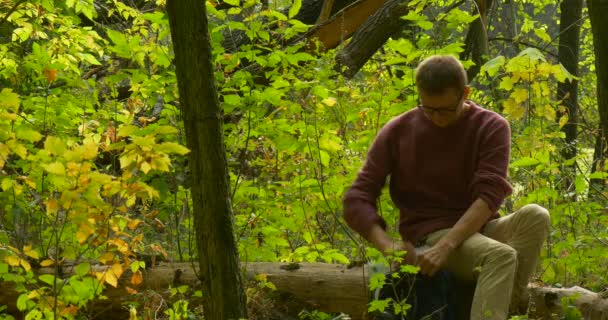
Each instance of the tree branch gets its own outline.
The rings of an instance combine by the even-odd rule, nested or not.
[[[557,58],[557,54],[554,53],[550,51],[543,47],[540,47],[531,43],[511,38],[499,37],[496,37],[488,39],[488,41],[506,41],[511,42],[515,44],[520,44],[535,48],[539,50],[556,58]]]
[[[19,1],[13,5],[13,6],[7,13],[0,21],[0,25],[7,21],[8,17],[10,17],[10,16],[13,12],[17,10],[17,8],[23,3],[27,1],[25,0],[21,0]]]

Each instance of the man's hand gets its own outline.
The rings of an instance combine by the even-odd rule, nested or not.
[[[428,276],[432,276],[439,270],[443,267],[453,249],[448,245],[443,245],[437,242],[437,244],[425,252],[418,256],[418,265],[420,268],[420,273]]]

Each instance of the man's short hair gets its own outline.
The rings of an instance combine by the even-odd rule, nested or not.
[[[416,82],[418,89],[430,95],[439,95],[444,93],[447,89],[451,88],[455,89],[459,92],[463,91],[468,82],[466,72],[461,62],[453,56],[447,55],[434,55],[427,58],[420,64],[416,70]]]

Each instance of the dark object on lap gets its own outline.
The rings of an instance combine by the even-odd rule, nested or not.
[[[411,307],[407,312],[406,316],[396,315],[392,304],[385,311],[381,313],[372,314],[372,319],[381,320],[448,320],[457,320],[454,299],[454,281],[451,275],[446,271],[443,270],[438,272],[432,277],[421,275],[405,274],[398,278],[393,278],[391,273],[386,274],[386,283],[379,291],[376,299],[381,300],[390,298],[398,302],[404,299]]]

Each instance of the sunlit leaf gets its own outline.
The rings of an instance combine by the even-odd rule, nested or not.
[[[522,157],[512,162],[510,166],[515,168],[516,167],[524,167],[533,166],[538,164],[541,162],[536,159],[528,157]]]
[[[28,256],[34,259],[39,259],[39,254],[37,250],[32,248],[32,246],[30,245],[25,245],[23,249],[23,253],[27,256]]]
[[[300,10],[302,5],[302,0],[294,0],[292,5],[289,11],[288,16],[290,19],[296,16]]]
[[[20,103],[20,100],[19,95],[13,92],[12,89],[7,88],[3,88],[0,92],[0,108],[5,108],[10,111],[12,112],[16,112],[19,107]]]
[[[43,165],[43,166],[46,171],[52,174],[62,176],[66,174],[65,166],[62,163],[58,162],[54,162],[49,164]]]
[[[39,278],[41,281],[47,284],[52,286],[54,284],[55,278],[53,275],[49,274],[42,274],[44,275],[40,275]]]
[[[81,262],[83,263],[78,264],[75,269],[75,273],[80,276],[84,276],[88,274],[90,270],[90,263],[86,262]]]

